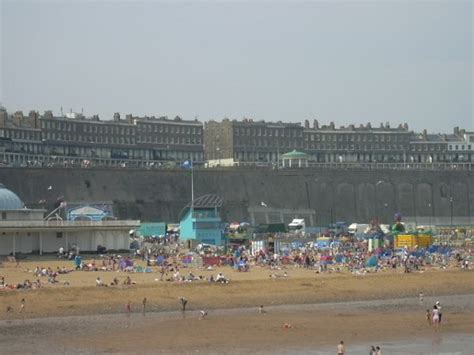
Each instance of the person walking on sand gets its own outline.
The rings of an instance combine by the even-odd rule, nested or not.
[[[381,348],[378,346],[377,345],[375,355],[383,355]]]
[[[429,309],[427,309],[426,312],[426,319],[429,326],[433,325],[432,324],[432,318],[431,313]]]
[[[25,300],[26,299],[22,298],[20,304],[20,313],[25,313]]]
[[[142,302],[142,313],[145,314],[146,310],[147,298],[145,297]]]
[[[419,301],[422,305],[424,300],[424,296],[423,292],[420,292],[419,295]]]
[[[185,297],[180,297],[179,299],[181,303],[181,308],[182,312],[185,312],[187,303],[188,302],[187,299],[183,298]]]
[[[130,316],[131,312],[131,301],[129,300],[126,306],[127,315]]]
[[[439,318],[439,323],[441,323],[442,319],[442,308],[439,300],[438,302],[437,300],[436,304],[437,310],[438,308]]]
[[[345,355],[345,350],[344,341],[341,340],[337,347],[337,354],[340,355]]]
[[[439,315],[439,311],[436,305],[433,306],[432,315],[432,323],[434,327],[434,330],[437,332],[439,328],[439,322],[440,320]]]

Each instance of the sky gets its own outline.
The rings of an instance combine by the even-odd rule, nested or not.
[[[113,113],[181,117],[185,119],[213,120],[251,118],[255,120],[294,122],[317,119],[322,124],[344,125],[389,122],[393,126],[407,122],[414,131],[451,132],[456,125],[474,132],[473,97],[473,1],[428,1],[274,1],[46,1],[0,0],[0,102],[8,111],[51,110],[57,114],[63,109],[112,119]]]

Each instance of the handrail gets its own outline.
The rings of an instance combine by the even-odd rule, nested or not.
[[[87,169],[93,168],[130,169],[146,169],[150,170],[175,169],[180,169],[185,161],[163,160],[125,159],[90,157],[80,157],[27,154],[24,153],[0,152],[0,167],[9,168],[13,167],[26,168],[65,168],[72,169],[76,168]],[[434,162],[430,163],[402,162],[317,162],[313,161],[303,162],[301,167],[296,166],[288,167],[283,167],[281,163],[256,161],[246,162],[236,162],[231,166],[209,166],[203,161],[193,161],[194,168],[199,169],[203,168],[210,169],[237,169],[241,168],[297,170],[303,169],[338,170],[420,170],[447,171],[474,171],[474,162]]]

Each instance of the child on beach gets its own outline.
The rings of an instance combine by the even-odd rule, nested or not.
[[[431,319],[431,313],[429,309],[427,309],[426,312],[426,319],[429,326],[433,325],[432,324]]]
[[[201,310],[200,313],[199,320],[204,320],[206,318],[207,314],[208,313],[204,310]]]

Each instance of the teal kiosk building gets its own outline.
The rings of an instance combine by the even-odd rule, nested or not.
[[[212,194],[199,197],[186,206],[182,211],[180,215],[180,239],[184,241],[190,240],[196,243],[201,243],[215,245],[222,245],[224,240],[223,236],[224,230],[222,221],[220,217],[219,210],[223,204],[223,200],[219,196]]]

